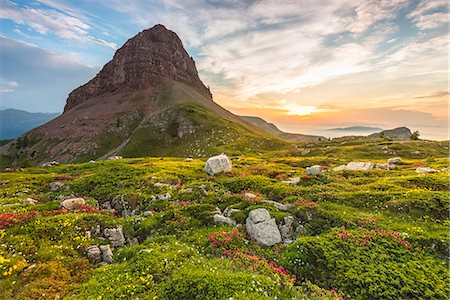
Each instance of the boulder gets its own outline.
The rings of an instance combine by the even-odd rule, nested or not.
[[[216,214],[213,217],[214,223],[224,224],[233,226],[236,225],[236,222],[228,217],[222,216],[224,215]]]
[[[101,245],[99,246],[101,253],[101,257],[103,261],[107,263],[111,263],[114,261],[113,256],[112,249],[111,251],[110,245]]]
[[[411,132],[409,128],[405,127],[400,127],[391,130],[387,130],[372,134],[367,137],[370,138],[385,138],[391,140],[398,140],[402,141],[407,140],[411,140],[412,133]]]
[[[85,200],[82,198],[70,198],[72,199],[67,199],[61,202],[61,208],[64,208],[68,210],[73,210],[78,208],[83,205],[85,205]]]
[[[34,205],[38,203],[40,201],[30,198],[26,198],[24,201],[24,203],[30,205]]]
[[[204,170],[206,171],[205,172],[211,176],[221,172],[224,172],[231,171],[232,167],[232,163],[230,159],[224,154],[219,154],[221,155],[210,157],[207,161]]]
[[[402,162],[402,159],[399,157],[395,157],[393,158],[389,158],[388,160],[388,164],[398,164]]]
[[[144,217],[148,217],[153,216],[153,213],[150,211],[144,211],[143,214]]]
[[[375,168],[377,169],[384,170],[392,170],[396,168],[396,165],[394,164],[376,164]]]
[[[337,171],[335,172],[340,171],[346,170],[347,165],[346,167],[346,165],[341,165],[339,166],[334,168],[333,171]]]
[[[115,247],[120,247],[124,246],[125,242],[125,239],[123,234],[123,230],[121,226],[120,226],[116,228],[107,228],[104,230],[104,234],[110,241],[114,248]]]
[[[271,218],[268,209],[259,208],[251,211],[246,221],[246,228],[247,232],[252,238],[256,240],[257,244],[261,246],[270,246],[282,242],[282,238],[279,230],[274,218]]]
[[[248,192],[244,194],[244,197],[248,199],[252,199],[257,198],[257,195]]]
[[[438,173],[439,171],[435,169],[428,167],[420,167],[415,170],[418,173]]]
[[[102,259],[102,253],[100,249],[97,245],[92,245],[94,246],[88,246],[90,247],[86,248],[86,253],[89,260],[94,263],[96,262],[100,262]]]
[[[306,174],[309,175],[322,175],[322,167],[319,165],[313,165],[315,166],[307,167],[306,170]]]
[[[353,170],[357,171],[364,170],[362,171],[368,170],[372,170],[374,166],[375,165],[371,162],[351,162],[349,163],[348,163],[345,169],[348,170]]]
[[[300,178],[296,177],[294,178],[290,178],[289,180],[283,181],[282,182],[286,184],[296,185],[300,182]]]
[[[294,236],[294,218],[291,216],[286,216],[288,217],[284,217],[282,224],[280,224],[279,228],[282,239],[284,243],[288,244],[293,242]]]

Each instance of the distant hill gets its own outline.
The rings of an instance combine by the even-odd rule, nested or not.
[[[293,142],[312,142],[317,141],[326,140],[326,138],[321,136],[309,135],[293,133],[287,133],[282,131],[278,128],[272,123],[270,123],[259,117],[249,116],[238,116],[243,120],[271,134],[283,139]]]
[[[13,109],[6,109],[4,110],[0,110],[0,140],[4,140],[17,138],[24,133],[34,128],[44,124],[51,120],[55,118],[60,114],[56,113],[33,113],[21,110]]]
[[[385,130],[382,128],[376,127],[358,126],[351,126],[349,127],[344,127],[327,129],[327,131],[341,131],[362,132],[377,132]]]

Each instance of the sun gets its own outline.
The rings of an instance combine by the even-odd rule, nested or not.
[[[304,116],[309,115],[317,111],[317,110],[316,106],[304,106],[293,104],[288,105],[283,107],[288,111],[287,114],[289,115],[293,115]]]

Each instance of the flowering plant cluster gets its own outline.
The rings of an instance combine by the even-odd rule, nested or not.
[[[341,239],[348,240],[352,241],[357,244],[361,247],[365,247],[375,240],[373,238],[379,237],[385,240],[394,242],[405,247],[410,250],[413,250],[413,246],[407,241],[403,238],[401,232],[391,231],[386,231],[385,229],[381,229],[377,227],[374,229],[368,229],[363,226],[359,227],[359,229],[364,231],[360,234],[352,234],[351,232],[343,230],[342,227],[340,233],[336,234],[336,237]]]
[[[268,261],[266,257],[257,255],[250,251],[241,248],[248,242],[244,237],[244,233],[234,229],[229,231],[222,230],[211,234],[208,239],[213,249],[213,253],[223,258],[226,257],[242,267],[247,267],[254,271],[259,271],[262,273],[266,273],[279,276],[278,277],[283,283],[293,285],[296,281],[296,275],[290,275],[288,270],[283,267],[278,265],[274,262]]]
[[[311,208],[315,208],[317,205],[317,203],[303,199],[300,199],[296,200],[293,204],[297,206],[299,206]]]
[[[53,210],[44,210],[40,211],[34,210],[26,211],[19,213],[5,213],[0,216],[0,229],[11,226],[21,222],[39,217],[51,216],[70,213],[99,213],[114,216],[116,213],[108,211],[102,210],[95,207],[87,205],[81,205],[76,207],[76,209],[72,210],[63,209]]]

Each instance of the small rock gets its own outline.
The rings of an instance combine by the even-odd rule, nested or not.
[[[309,175],[322,175],[322,167],[319,165],[313,165],[315,166],[307,167],[306,170],[306,174]]]
[[[428,167],[420,167],[415,170],[418,173],[438,173],[439,171],[435,169]]]
[[[252,238],[256,240],[257,244],[263,246],[270,246],[282,242],[281,234],[275,221],[275,219],[271,218],[268,209],[259,208],[251,211],[246,221],[246,228],[247,232]]]
[[[357,171],[361,170],[365,171],[366,170],[372,170],[374,166],[375,165],[371,162],[351,162],[347,164],[346,169],[347,170],[357,170]]]
[[[183,189],[181,193],[184,194],[194,193],[193,192],[193,188],[185,188],[187,189]]]
[[[163,183],[157,182],[159,183],[155,183],[154,186],[157,188],[169,187],[172,185],[164,183]]]
[[[86,253],[89,260],[94,263],[96,262],[100,262],[102,259],[102,254],[100,248],[96,245],[92,245],[94,246],[90,246],[86,249]]]
[[[233,226],[236,225],[236,222],[228,217],[226,217],[220,214],[215,214],[213,217],[214,223],[224,224]]]
[[[168,193],[160,194],[156,197],[160,200],[170,200],[172,198],[171,194],[167,192]]]
[[[185,162],[192,162],[193,160],[194,159],[189,157],[183,160]]]
[[[340,171],[346,170],[347,165],[346,167],[346,165],[341,165],[339,166],[334,168],[333,171],[337,171],[335,172]]]
[[[212,176],[218,173],[223,172],[231,171],[232,167],[232,163],[230,159],[224,154],[219,154],[221,155],[210,157],[207,161],[204,169],[206,173]]]
[[[257,198],[257,195],[248,192],[244,194],[244,197],[248,199],[252,199]]]
[[[132,246],[135,245],[139,245],[139,241],[138,238],[129,238],[127,239],[128,245]]]
[[[120,226],[116,228],[108,228],[104,230],[104,235],[110,240],[111,244],[115,247],[123,247],[125,243],[125,239],[123,234],[123,230],[121,226]]]
[[[110,245],[100,245],[99,248],[100,248],[102,260],[107,263],[111,263],[114,262],[112,250],[111,251]]]
[[[150,211],[144,211],[143,214],[144,217],[148,217],[153,216],[153,213]]]
[[[384,170],[392,170],[396,168],[396,165],[394,164],[376,164],[375,168],[377,169]]]
[[[233,208],[226,208],[224,211],[224,215],[227,217],[231,217],[234,213],[238,212],[242,211],[241,210]]]
[[[24,203],[30,205],[34,205],[38,203],[40,201],[30,198],[26,198],[24,201]]]
[[[282,182],[286,184],[296,185],[300,182],[300,178],[296,177],[294,178],[290,178],[289,180],[283,181]]]
[[[53,182],[52,182],[49,184],[50,190],[54,192],[60,190],[64,185],[64,183],[57,181]]]
[[[66,209],[69,210],[73,210],[78,208],[83,205],[85,205],[85,200],[82,198],[70,198],[72,199],[68,199],[61,202],[61,207]]]
[[[124,158],[121,156],[111,156],[106,159],[111,160],[119,160]]]
[[[59,162],[58,162],[54,160],[55,161],[46,162],[41,164],[41,167],[48,167],[52,166],[59,165]]]
[[[388,160],[388,164],[398,164],[402,162],[402,159],[399,157],[395,157],[393,158],[389,158]]]

